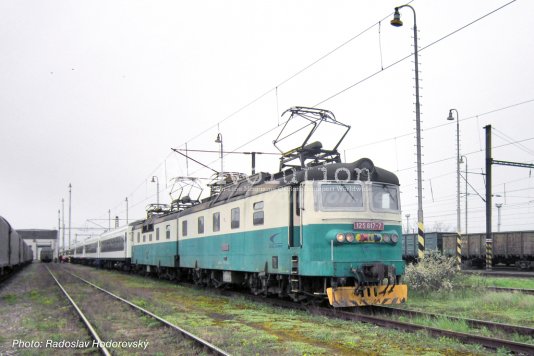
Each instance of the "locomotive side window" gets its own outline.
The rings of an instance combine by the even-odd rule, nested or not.
[[[198,232],[199,234],[203,234],[204,232],[204,217],[202,216],[203,217],[198,217]]]
[[[253,216],[253,225],[263,225],[264,223],[264,213],[263,209],[264,207],[264,203],[265,202],[261,201],[259,202],[255,202],[253,205],[253,211],[254,209]]]
[[[143,234],[143,242],[146,242],[146,234]]]
[[[329,211],[352,210],[363,210],[363,190],[361,184],[351,183],[338,183],[334,184],[322,184],[320,187],[319,196],[316,195],[316,203],[319,203],[320,210]]]
[[[239,228],[240,224],[240,209],[238,208],[235,208],[231,209],[231,228],[234,229]]]
[[[137,235],[137,243],[140,243],[140,232],[138,232]]]
[[[187,221],[185,220],[183,221],[182,222],[182,236],[187,236]]]
[[[152,239],[152,234],[149,234],[149,240],[151,243]]]
[[[393,185],[374,183],[372,186],[372,192],[371,207],[373,211],[388,212],[398,212],[400,209],[398,187]]]
[[[159,239],[159,228],[156,228],[156,241],[160,240]]]
[[[170,239],[171,232],[170,229],[170,225],[166,225],[166,239]]]
[[[221,231],[220,230],[220,213],[218,212],[214,213],[213,214],[213,232]]]

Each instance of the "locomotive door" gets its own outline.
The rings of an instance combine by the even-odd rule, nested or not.
[[[288,236],[288,243],[289,247],[301,247],[302,240],[301,237],[301,208],[300,203],[301,199],[300,194],[300,186],[291,186],[289,193],[289,213]]]

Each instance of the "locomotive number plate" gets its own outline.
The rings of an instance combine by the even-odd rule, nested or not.
[[[383,230],[384,228],[384,224],[385,223],[381,222],[361,221],[363,222],[354,222],[354,229],[357,230]]]

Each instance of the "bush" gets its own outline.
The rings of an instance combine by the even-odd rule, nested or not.
[[[435,291],[451,291],[454,286],[454,281],[458,271],[455,259],[452,257],[447,257],[438,252],[432,251],[425,252],[425,258],[417,264],[411,264],[406,266],[405,277],[405,282],[415,291],[423,293],[427,293]]]

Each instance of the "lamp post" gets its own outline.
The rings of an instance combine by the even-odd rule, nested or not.
[[[460,162],[461,158],[460,152],[459,129],[459,115],[457,109],[449,109],[449,115],[446,120],[453,121],[454,119],[452,112],[456,112],[457,130],[456,134],[457,138],[457,232],[461,234],[461,219],[460,196]]]
[[[157,186],[157,205],[159,205],[159,178],[156,176],[152,176],[152,180],[151,181],[152,183],[156,182]]]
[[[407,223],[406,229],[406,233],[408,234],[410,230],[409,220],[410,216],[410,214],[408,213],[405,215]]]
[[[126,225],[128,225],[128,197],[125,198],[126,206]]]
[[[417,29],[416,20],[416,13],[413,7],[409,5],[403,5],[395,8],[394,17],[391,21],[391,25],[398,27],[404,25],[400,18],[399,10],[405,7],[411,8],[414,16],[414,24],[413,28],[414,32],[413,39],[414,37],[414,48],[415,70],[416,110],[416,136],[417,158],[417,180],[418,202],[418,256],[421,260],[424,256],[424,247],[425,243],[424,236],[424,225],[422,199],[422,170],[421,147],[420,107],[419,94],[419,81],[418,58]]]
[[[224,171],[223,168],[223,138],[221,133],[218,133],[216,138],[215,143],[219,143],[220,145],[220,150],[221,168],[221,172],[220,170],[221,178]]]

